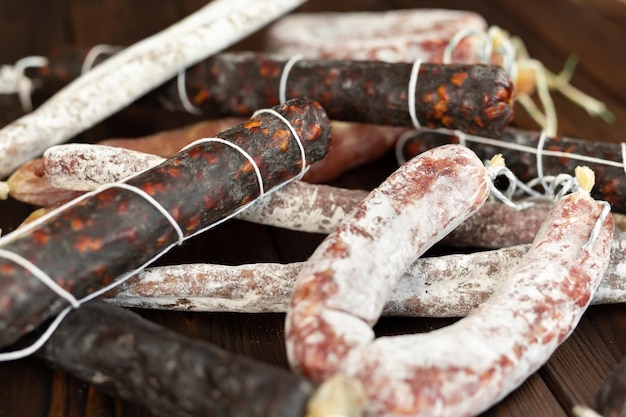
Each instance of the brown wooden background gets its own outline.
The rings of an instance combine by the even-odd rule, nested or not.
[[[626,65],[626,3],[616,0],[492,1],[488,0],[390,1],[377,0],[343,1],[312,0],[300,10],[378,10],[413,7],[440,7],[477,10],[489,21],[523,38],[533,56],[552,70],[557,72],[570,54],[577,54],[581,60],[573,79],[573,84],[607,103],[618,119],[611,126],[590,117],[561,97],[555,96],[561,134],[593,140],[621,142],[626,124],[626,77],[622,76]],[[204,5],[202,0],[109,0],[105,1],[71,0],[3,0],[0,4],[0,64],[9,64],[26,55],[46,54],[56,45],[71,44],[90,46],[100,43],[128,45],[165,27]],[[566,416],[574,403],[592,403],[602,380],[626,353],[626,315],[622,305],[592,307],[585,315],[578,329],[545,366],[513,394],[484,414],[488,416]],[[0,417],[121,416],[150,416],[140,407],[110,398],[91,386],[62,372],[51,370],[32,358],[0,365]],[[191,241],[168,255],[159,262],[208,261],[229,264],[260,261],[293,261],[306,259],[323,237],[233,221]],[[286,366],[282,329],[284,315],[212,314],[141,311],[144,316],[183,333],[279,366]],[[114,136],[137,136],[197,120],[188,115],[151,112],[128,108],[81,135],[76,140],[92,141]],[[389,155],[377,162],[348,173],[336,181],[337,186],[373,188],[392,171],[396,163]],[[451,320],[384,318],[375,328],[380,335],[425,331],[448,324]],[[8,199],[0,202],[0,225],[5,233],[12,230],[33,208]],[[256,48],[263,34],[258,34],[237,45],[238,49]],[[4,108],[0,119],[7,120],[19,116],[17,100],[13,108]],[[536,127],[520,112],[515,123],[523,127]]]

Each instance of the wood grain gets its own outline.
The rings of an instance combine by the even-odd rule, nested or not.
[[[626,128],[626,79],[622,75],[626,65],[626,4],[617,0],[553,0],[548,2],[433,0],[380,0],[344,1],[310,0],[300,11],[339,10],[384,10],[392,8],[437,7],[474,10],[482,14],[490,24],[498,25],[524,40],[531,54],[557,73],[569,55],[576,54],[581,60],[572,80],[574,85],[607,103],[618,119],[611,125],[590,117],[559,95],[555,96],[561,134],[585,139],[621,142]],[[0,8],[0,64],[11,64],[23,56],[48,53],[55,46],[66,44],[89,45],[101,43],[128,45],[165,27],[204,5],[204,0],[156,0],[91,2],[87,0],[4,0]],[[572,405],[578,403],[592,404],[601,382],[626,354],[626,312],[621,305],[591,307],[575,332],[559,349],[550,361],[517,390],[482,416],[492,417],[535,416],[540,417],[569,416]],[[20,361],[0,364],[0,417],[59,417],[76,416],[99,417],[153,417],[140,407],[105,395],[85,382],[29,358]],[[189,241],[160,259],[159,263],[190,262],[216,262],[228,264],[263,261],[288,262],[305,260],[324,237],[233,221]],[[145,317],[188,336],[212,342],[221,347],[282,367],[287,367],[283,336],[284,314],[211,314],[138,310]],[[139,136],[198,120],[192,116],[130,106],[72,140],[91,142],[110,137]],[[352,170],[332,184],[353,188],[372,189],[396,168],[393,155],[386,155],[377,162]],[[384,317],[375,328],[378,335],[429,331],[453,323],[450,319],[419,319]],[[11,232],[34,207],[8,200],[0,202],[0,226],[4,233]],[[0,96],[0,124],[21,113],[18,101]],[[233,49],[257,49],[264,35],[260,32],[240,42]],[[513,124],[534,129],[535,124],[520,109]]]

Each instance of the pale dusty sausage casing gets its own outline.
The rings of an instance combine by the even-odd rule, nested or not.
[[[584,192],[576,192],[557,202],[540,229],[529,251],[496,292],[466,317],[450,326],[427,333],[394,337],[382,337],[349,353],[341,365],[341,372],[360,378],[364,383],[369,400],[368,415],[403,416],[448,416],[460,417],[476,415],[492,406],[516,388],[549,359],[558,346],[571,334],[587,307],[608,265],[613,231],[613,217],[609,214],[603,221],[599,233],[588,250],[583,249],[603,207]]]
[[[339,370],[349,352],[372,341],[374,337],[371,327],[377,320],[388,296],[403,272],[415,259],[481,207],[489,194],[491,181],[486,168],[473,152],[461,145],[445,145],[425,152],[408,161],[356,206],[328,237],[320,245],[301,270],[290,303],[286,320],[286,339],[288,356],[293,367],[319,383]]]

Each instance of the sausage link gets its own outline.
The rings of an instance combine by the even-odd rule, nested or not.
[[[294,328],[288,333],[291,357],[305,373],[320,367],[311,357],[322,363],[332,363],[334,371],[356,377],[363,382],[369,399],[367,411],[371,415],[402,416],[471,416],[483,411],[507,395],[543,364],[573,330],[588,305],[608,265],[614,223],[611,214],[603,219],[599,232],[587,250],[583,249],[604,208],[585,192],[578,191],[558,201],[539,231],[528,253],[496,293],[465,318],[451,326],[425,334],[380,338],[370,343],[354,343],[355,335],[342,323],[334,321],[328,311],[307,299],[291,306],[298,310],[303,303],[310,310],[299,314],[299,321],[308,320],[305,326],[289,321]],[[339,362],[332,356],[306,356],[301,353],[324,346],[324,353],[343,349]],[[356,312],[342,313],[356,321]],[[307,288],[308,294],[315,294],[318,288]],[[327,376],[317,372],[310,376]],[[463,341],[463,348],[459,350],[459,341]],[[306,332],[315,327],[316,333]]]
[[[84,304],[80,311],[71,312],[53,335],[37,354],[49,364],[72,374],[110,394],[141,405],[156,415],[174,417],[214,416],[301,417],[314,388],[307,381],[283,368],[227,351],[205,341],[191,339],[141,317],[131,311],[97,301]]]
[[[315,381],[322,381],[338,371],[345,357],[351,350],[368,343],[374,338],[371,326],[378,319],[388,295],[402,273],[412,261],[478,209],[489,195],[490,179],[486,169],[471,151],[462,146],[444,146],[424,153],[405,164],[368,195],[321,244],[302,268],[292,296],[286,319],[286,336],[288,355],[293,366]]]
[[[282,313],[286,312],[297,276],[302,266],[301,262],[287,264],[261,263],[239,265],[193,264],[171,265],[148,268],[103,296],[106,301],[120,306],[185,311],[261,313]],[[518,265],[531,245],[525,244],[496,250],[418,258],[402,275],[386,302],[382,315],[387,316],[431,317],[463,317],[486,300],[505,280],[510,271]],[[626,283],[621,272],[626,265],[626,233],[617,228],[614,233],[609,266],[592,300],[592,304],[626,303]]]
[[[289,56],[300,55],[310,58],[343,59],[350,60],[377,60],[389,62],[407,62],[422,58],[426,62],[442,62],[444,51],[448,44],[457,33],[464,30],[484,31],[488,26],[483,17],[474,12],[468,11],[437,9],[412,9],[377,12],[340,12],[293,13],[278,21],[269,27],[264,50]],[[479,50],[480,44],[476,38],[468,37],[455,48],[453,58],[454,62],[469,62]]]

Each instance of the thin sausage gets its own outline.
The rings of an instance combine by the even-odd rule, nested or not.
[[[106,301],[120,306],[183,311],[221,311],[251,313],[273,312],[280,313],[286,312],[296,279],[303,262],[285,264],[261,263],[239,265],[193,264],[171,265],[147,268],[103,296]],[[420,258],[414,261],[402,275],[386,301],[382,316],[437,317],[463,317],[486,300],[503,282],[510,271],[517,266],[531,245],[526,244],[494,250]],[[592,304],[626,303],[626,283],[621,272],[626,266],[626,233],[616,227],[612,244],[610,263],[592,300]]]

